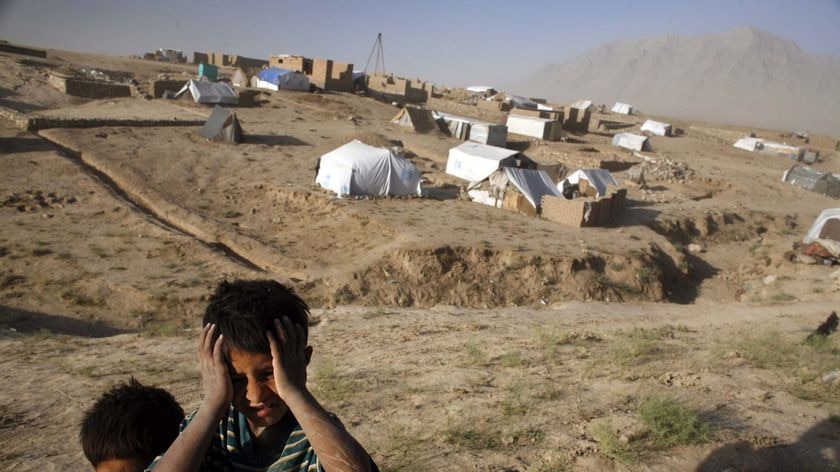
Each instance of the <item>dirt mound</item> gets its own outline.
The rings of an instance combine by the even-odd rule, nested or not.
[[[438,304],[477,307],[510,306],[541,303],[546,304],[568,299],[611,301],[645,300],[660,301],[666,299],[665,286],[683,275],[676,270],[677,264],[654,244],[647,250],[624,255],[602,254],[587,252],[578,257],[551,257],[531,255],[515,251],[445,246],[428,249],[400,249],[389,253],[369,267],[352,275],[352,280],[338,287],[333,293],[319,293],[328,305],[350,304],[416,306],[426,307]],[[314,285],[306,288],[315,296]]]
[[[403,142],[399,140],[389,138],[381,134],[373,132],[368,132],[357,132],[349,134],[344,138],[343,142],[349,142],[355,139],[371,146],[389,148],[394,147],[403,148]]]
[[[694,242],[721,243],[753,240],[768,232],[770,228],[780,231],[785,229],[790,230],[796,228],[798,224],[795,215],[786,215],[783,219],[765,213],[752,211],[738,212],[706,211],[703,216],[667,219],[653,222],[651,228],[675,244],[686,245]]]

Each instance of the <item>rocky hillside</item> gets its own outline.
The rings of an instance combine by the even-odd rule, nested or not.
[[[806,130],[837,135],[840,128],[840,58],[812,55],[799,48],[796,43],[754,28],[746,27],[721,34],[696,37],[688,36],[669,36],[632,42],[619,42],[607,44],[565,63],[547,65],[528,78],[512,85],[511,89],[533,96],[545,96],[560,103],[585,98],[609,104],[618,101],[628,102],[646,112],[675,117],[792,130]]]

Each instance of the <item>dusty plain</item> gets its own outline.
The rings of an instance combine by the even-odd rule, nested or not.
[[[311,387],[368,449],[383,470],[557,471],[562,470],[840,470],[840,380],[822,379],[840,368],[838,335],[805,344],[805,337],[837,307],[839,285],[832,266],[795,264],[789,254],[822,209],[836,206],[835,200],[780,182],[791,161],[732,148],[732,142],[750,132],[781,142],[786,132],[663,119],[686,131],[676,138],[653,137],[648,189],[629,188],[628,207],[604,228],[573,228],[460,199],[460,181],[444,173],[448,149],[459,143],[442,135],[420,135],[388,123],[398,109],[355,94],[283,92],[261,94],[256,108],[235,108],[247,137],[237,146],[205,142],[195,126],[152,125],[159,121],[206,119],[211,110],[187,100],[147,100],[141,87],[162,72],[187,80],[195,67],[50,50],[46,59],[0,53],[0,107],[30,116],[99,120],[103,126],[23,130],[0,118],[0,377],[6,393],[0,401],[0,431],[15,439],[0,453],[2,470],[85,470],[76,432],[83,413],[102,390],[129,377],[169,389],[188,411],[201,402],[193,348],[204,300],[220,279],[266,276],[290,283],[313,305]],[[339,199],[312,184],[318,157],[354,138],[376,145],[399,145],[425,176],[429,198]],[[540,163],[609,168],[619,180],[640,158],[611,146],[611,133],[593,130],[554,144],[511,135],[508,143]],[[97,100],[71,98],[46,84],[48,71],[89,68],[130,72],[141,84],[133,97]],[[663,425],[645,420],[654,401],[698,416],[693,435],[676,442],[662,439]],[[429,102],[429,107],[498,122],[502,116],[462,104],[457,91],[448,91]],[[809,147],[820,151],[819,170],[838,170],[837,137],[813,136]],[[119,119],[149,120],[150,126],[108,126]],[[632,122],[636,131],[646,117],[595,116]]]

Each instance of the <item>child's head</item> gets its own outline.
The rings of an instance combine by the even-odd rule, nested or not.
[[[224,334],[226,350],[236,349],[253,353],[270,353],[270,347],[266,337],[266,331],[275,332],[273,321],[287,316],[294,324],[301,326],[306,336],[308,332],[308,321],[309,309],[305,302],[295,294],[293,290],[273,280],[237,280],[233,282],[221,282],[212,296],[204,314],[203,325],[217,324],[217,334]]]
[[[233,388],[233,407],[245,415],[252,428],[274,427],[285,415],[289,409],[278,394],[275,383],[270,345],[267,338],[267,332],[276,333],[274,319],[288,318],[292,323],[301,327],[304,334],[303,344],[305,345],[308,331],[308,306],[289,288],[272,280],[239,280],[232,282],[222,282],[212,296],[204,315],[203,324],[216,324],[216,333],[224,335],[224,346]],[[307,362],[313,350],[306,345],[305,352]]]
[[[80,438],[84,454],[97,472],[118,472],[141,471],[158,455],[164,453],[179,434],[179,427],[184,417],[184,412],[172,395],[165,390],[140,384],[133,377],[126,383],[115,387],[104,393],[86,413],[81,425]]]

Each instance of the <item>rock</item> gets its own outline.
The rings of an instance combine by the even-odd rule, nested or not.
[[[687,247],[689,253],[694,254],[698,254],[702,252],[703,252],[704,248],[700,245],[695,243],[690,243]]]
[[[766,285],[771,285],[775,283],[777,279],[778,278],[774,275],[769,275],[763,278],[763,283]]]
[[[830,274],[829,276],[830,278],[835,280],[840,279],[840,269],[838,269]]]
[[[840,377],[840,371],[835,371],[824,375],[820,378],[823,383],[829,384],[833,384],[837,382]]]

